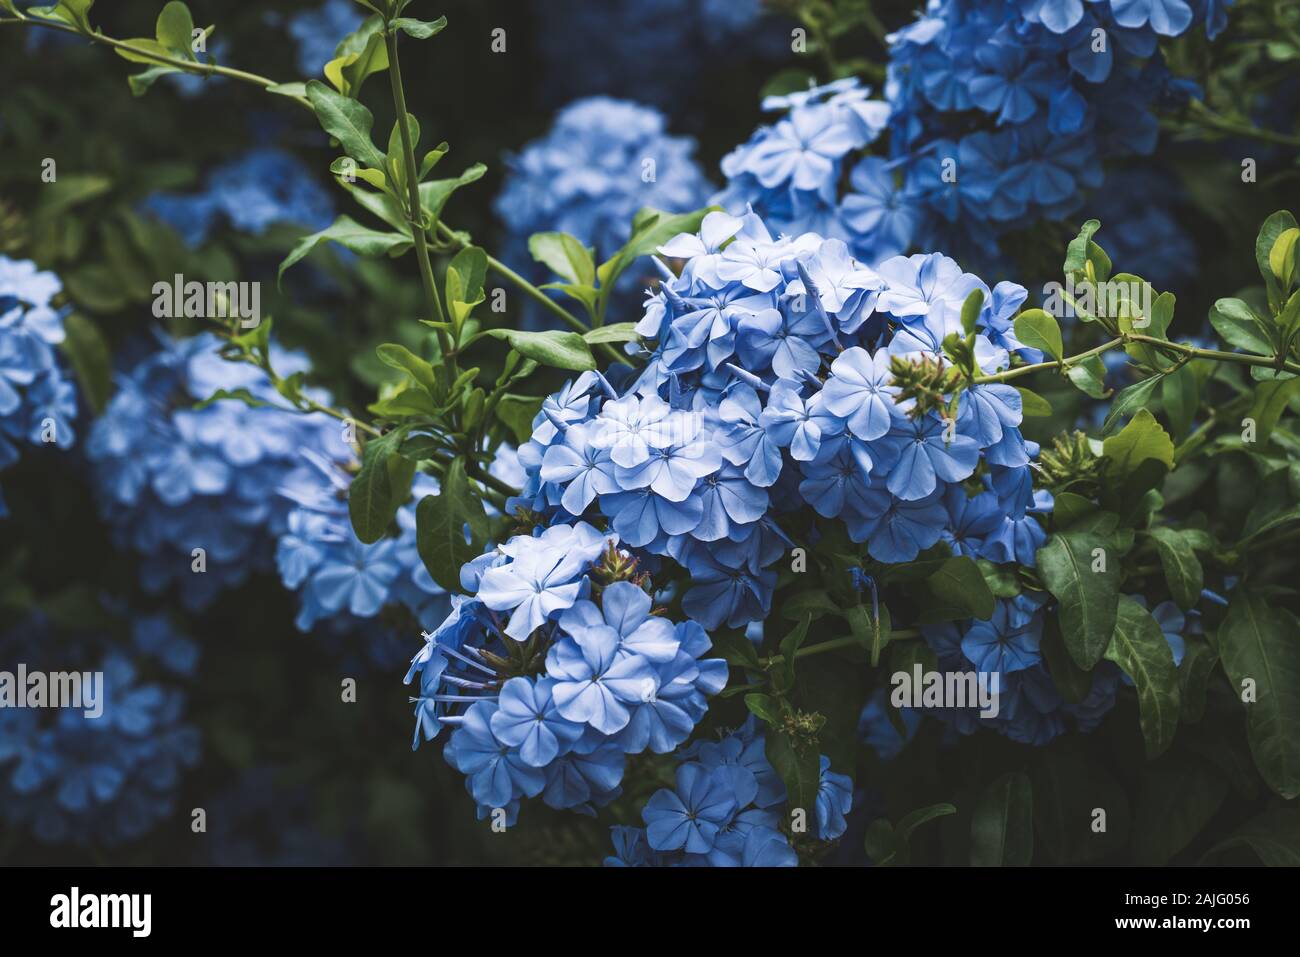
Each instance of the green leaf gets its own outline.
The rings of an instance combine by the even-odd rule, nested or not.
[[[1278,282],[1282,293],[1288,292],[1294,279],[1297,247],[1300,236],[1300,229],[1292,227],[1279,234],[1270,251],[1268,261],[1270,270]]]
[[[1219,653],[1234,692],[1246,707],[1248,736],[1255,763],[1271,788],[1287,800],[1300,795],[1300,643],[1296,639],[1297,626],[1294,618],[1268,601],[1263,595],[1240,586],[1232,595],[1228,612],[1216,635]]]
[[[802,810],[809,821],[815,819],[815,809],[817,793],[820,781],[820,755],[816,746],[807,740],[787,733],[774,730],[767,733],[765,748],[766,757],[786,786],[789,812]]]
[[[354,100],[358,98],[365,80],[377,73],[387,70],[389,66],[387,47],[382,33],[372,31],[359,49],[344,53],[327,62],[322,70],[324,74],[341,94]]]
[[[1218,662],[1218,653],[1204,636],[1184,635],[1185,651],[1179,670],[1182,699],[1181,719],[1186,723],[1191,724],[1199,722],[1204,714],[1208,684]]]
[[[1181,693],[1177,671],[1170,647],[1159,625],[1147,610],[1130,597],[1121,595],[1118,605],[1118,613],[1113,637],[1104,657],[1119,666],[1134,682],[1139,704],[1140,721],[1148,759],[1154,759],[1168,749],[1177,730]]]
[[[1171,594],[1179,606],[1185,610],[1190,610],[1198,603],[1203,585],[1203,570],[1190,541],[1182,532],[1166,527],[1156,526],[1149,531],[1155,544]]]
[[[555,274],[576,285],[593,286],[596,278],[596,268],[590,250],[574,237],[563,232],[543,232],[530,235],[528,242],[529,252],[536,261],[545,265]]]
[[[1161,387],[1161,398],[1165,411],[1169,418],[1174,437],[1181,439],[1189,432],[1199,406],[1199,382],[1192,366],[1185,365],[1164,377]]]
[[[427,39],[441,32],[447,25],[446,16],[441,16],[435,21],[423,21],[412,18],[401,17],[392,21],[392,26],[401,30],[411,37],[418,39]]]
[[[659,247],[681,233],[697,233],[704,216],[721,207],[712,206],[682,214],[670,214],[648,207],[640,209],[633,220],[633,235],[626,245],[598,268],[597,274],[601,288],[611,288],[624,270],[639,257],[655,252]]]
[[[47,19],[58,19],[76,27],[85,34],[95,32],[88,21],[88,13],[95,0],[60,0],[57,4],[41,7],[32,7],[27,10],[27,15]]]
[[[626,322],[607,325],[595,328],[583,334],[584,340],[589,344],[594,344],[637,341],[640,337],[636,330],[636,323]]]
[[[1130,483],[1147,461],[1159,462],[1167,470],[1172,468],[1174,463],[1174,444],[1148,408],[1141,408],[1121,432],[1103,441],[1103,457],[1108,480],[1120,483]]]
[[[134,97],[140,97],[145,95],[158,79],[169,74],[184,72],[177,68],[164,65],[156,65],[127,77],[129,87]]]
[[[478,246],[468,246],[459,251],[448,266],[446,274],[446,297],[454,324],[458,327],[466,321],[475,306],[483,302],[485,298],[485,285],[487,269],[487,254]]]
[[[1111,408],[1104,421],[1101,430],[1103,435],[1109,434],[1121,419],[1146,405],[1163,377],[1162,373],[1125,388],[1115,396]]]
[[[372,142],[373,115],[363,104],[331,89],[320,81],[312,80],[307,84],[306,95],[323,129],[338,141],[347,154],[365,166],[382,169],[386,158]]]
[[[1033,853],[1033,790],[1028,776],[1019,772],[1007,772],[995,779],[981,795],[972,813],[970,863],[978,867],[1029,866]]]
[[[1246,303],[1239,299],[1225,298],[1216,301],[1209,314],[1211,323],[1225,343],[1248,352],[1260,355],[1273,355],[1273,343],[1263,323]]]
[[[435,396],[438,390],[437,379],[431,363],[419,357],[400,344],[386,343],[376,347],[376,355],[387,366],[404,372]]]
[[[578,371],[594,370],[597,365],[589,347],[581,335],[575,332],[552,330],[538,332],[510,329],[494,329],[486,331],[493,337],[506,340],[520,354],[547,366]]]
[[[750,693],[745,696],[744,702],[748,710],[770,726],[776,727],[780,721],[780,713],[777,701],[769,695],[757,693]]]
[[[1240,828],[1230,837],[1211,848],[1206,854],[1207,858],[1237,847],[1246,847],[1253,851],[1265,866],[1300,867],[1300,809],[1276,807],[1266,811]]]
[[[178,53],[185,59],[195,59],[192,47],[194,25],[192,15],[186,4],[177,0],[172,0],[163,7],[156,20],[156,39],[163,47]]]
[[[982,572],[974,560],[966,556],[955,556],[945,560],[941,566],[926,579],[926,586],[935,601],[924,608],[918,622],[972,618],[983,620],[991,619],[995,606],[995,600]]]
[[[348,501],[349,513],[355,533],[363,543],[370,544],[383,538],[406,492],[395,487],[389,461],[398,458],[398,451],[406,430],[399,428],[368,441],[362,451],[362,464],[350,487]],[[409,467],[410,463],[404,460],[402,467]]]
[[[64,320],[65,339],[60,346],[72,363],[82,390],[93,414],[99,415],[106,406],[113,390],[113,372],[111,352],[106,341],[96,325],[80,313],[72,312]]]
[[[533,422],[544,400],[540,397],[521,396],[507,393],[502,395],[496,406],[496,416],[511,432],[517,444],[521,445],[528,441],[533,431]]]
[[[1022,403],[1022,414],[1026,417],[1049,417],[1053,412],[1051,404],[1041,396],[1024,387],[1016,387],[1021,397]]]
[[[1282,414],[1287,408],[1290,401],[1300,387],[1300,378],[1276,379],[1259,382],[1255,388],[1255,396],[1247,417],[1255,421],[1255,441],[1262,444],[1267,443]]]
[[[458,591],[461,566],[478,555],[482,544],[489,536],[488,521],[479,495],[470,485],[463,457],[456,457],[441,478],[439,494],[427,496],[417,504],[417,549],[426,567],[436,582],[449,591]],[[470,531],[469,541],[466,536],[467,527]]]
[[[123,288],[120,275],[107,264],[92,261],[64,274],[63,278],[68,296],[77,304],[90,311],[98,313],[112,313],[121,310],[128,302],[127,291]]]
[[[1063,270],[1066,275],[1083,271],[1088,258],[1089,247],[1092,241],[1092,237],[1101,227],[1099,220],[1091,219],[1084,223],[1075,239],[1068,244],[1066,258],[1063,265]]]
[[[1037,553],[1037,569],[1043,583],[1060,604],[1061,628],[1070,656],[1081,669],[1090,670],[1104,654],[1115,630],[1119,593],[1119,556],[1110,537],[1083,531],[1065,531],[1055,533]],[[1102,561],[1105,570],[1093,571]],[[1101,556],[1093,558],[1096,549],[1102,549]]]
[[[873,668],[879,663],[881,653],[890,640],[892,629],[891,617],[887,607],[881,605],[879,620],[873,618],[870,607],[862,604],[845,605],[840,612],[849,625],[851,634],[863,648],[869,651]]]
[[[1268,301],[1271,309],[1276,312],[1282,307],[1282,292],[1269,262],[1269,258],[1278,239],[1284,232],[1297,227],[1297,222],[1290,212],[1283,210],[1274,213],[1265,220],[1257,237],[1255,251],[1257,265],[1266,285]]]
[[[1096,399],[1103,399],[1109,396],[1111,392],[1105,385],[1106,370],[1103,362],[1099,356],[1092,356],[1068,366],[1067,377],[1079,390]]]
[[[1198,763],[1180,761],[1144,769],[1135,807],[1133,854],[1135,863],[1145,866],[1164,866],[1202,831],[1217,812],[1227,794],[1227,784],[1222,777]]]
[[[950,804],[943,803],[934,805],[911,812],[902,819],[896,829],[886,818],[880,818],[869,824],[865,837],[865,850],[875,866],[902,866],[910,863],[910,836],[923,823],[957,813],[956,808]]]
[[[980,314],[984,303],[984,294],[982,290],[976,288],[964,300],[961,312],[961,320],[963,332],[968,335],[976,331]]]
[[[377,231],[361,225],[346,215],[340,215],[330,226],[318,232],[303,237],[281,263],[278,272],[278,281],[282,279],[284,272],[305,257],[322,242],[335,242],[354,252],[364,256],[377,256],[381,254],[396,255],[408,250],[412,244],[411,237],[403,233]]]
[[[762,665],[752,642],[743,636],[730,632],[722,632],[712,637],[713,650],[731,665],[757,671],[762,671]]]
[[[1063,358],[1063,347],[1061,331],[1056,319],[1041,309],[1028,309],[1017,315],[1014,324],[1015,335],[1024,345],[1041,350],[1058,361]]]
[[[452,194],[461,187],[477,181],[486,173],[487,167],[481,163],[476,163],[467,169],[458,177],[425,182],[420,184],[419,189],[421,204],[424,213],[435,222],[440,218],[442,210]]]

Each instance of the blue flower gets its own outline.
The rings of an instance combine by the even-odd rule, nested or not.
[[[937,417],[927,416],[919,419],[896,422],[890,432],[879,440],[879,444],[895,453],[896,460],[885,481],[890,492],[907,502],[922,499],[934,492],[940,482],[951,483],[960,482],[972,474],[979,458],[979,445],[970,437],[951,430]]]
[[[285,531],[292,502],[273,493],[299,465],[303,447],[343,459],[348,455],[338,426],[322,414],[305,415],[289,409],[257,368],[221,359],[216,336],[205,334],[184,340],[166,341],[119,379],[118,390],[92,428],[86,445],[100,508],[119,546],[140,553],[143,585],[154,593],[179,583],[185,605],[196,610],[207,606],[225,589],[241,583],[255,570],[269,567],[277,538]],[[193,404],[209,399],[218,389],[244,390],[267,405],[253,408],[238,400],[224,399],[197,410]],[[306,367],[303,358],[272,346],[272,361],[279,372],[287,376]]]
[[[642,813],[650,848],[659,851],[683,850],[692,854],[706,854],[712,849],[719,832],[737,809],[731,775],[721,768],[710,771],[696,763],[685,763],[677,769],[674,790],[662,789],[651,796]]]
[[[297,66],[300,73],[309,77],[319,74],[325,64],[335,57],[336,48],[344,37],[360,27],[364,19],[361,9],[349,0],[326,0],[320,7],[295,13],[288,20],[287,31],[297,46]]]
[[[831,375],[822,388],[823,402],[828,411],[845,419],[849,432],[866,442],[880,438],[890,430],[899,414],[895,400],[898,390],[892,383],[889,354],[882,348],[873,356],[864,349],[854,346],[841,353],[831,365]]]
[[[588,724],[604,735],[613,735],[627,726],[631,716],[628,704],[650,700],[657,689],[658,679],[646,658],[624,648],[618,631],[607,625],[584,626],[572,620],[567,627],[577,633],[566,635],[547,652],[546,671],[555,681],[553,694],[559,713],[568,720]],[[663,620],[670,632],[672,625]]]
[[[1041,660],[1040,648],[1042,621],[1035,606],[1004,600],[997,603],[990,621],[974,621],[961,641],[961,649],[966,658],[980,671],[1000,675],[1019,671],[1029,667]]]
[[[536,538],[517,536],[501,549],[511,561],[485,570],[479,585],[478,598],[493,611],[513,611],[505,633],[518,641],[523,641],[552,614],[571,607],[578,598],[582,587],[580,576],[605,546],[606,539],[584,522],[572,527],[558,526],[545,535]]]
[[[494,734],[491,723],[495,705],[488,702],[479,702],[468,708],[458,729],[452,734],[444,751],[444,758],[467,777],[467,787],[476,802],[485,807],[501,808],[520,796],[534,797],[545,788],[545,773],[524,761],[520,749],[507,745]]]
[[[41,843],[113,847],[140,839],[175,812],[183,772],[199,762],[200,732],[185,720],[186,694],[175,682],[151,683],[141,679],[132,650],[100,635],[51,635],[49,621],[35,616],[0,637],[0,659],[21,661],[34,671],[64,667],[67,663],[49,658],[52,645],[86,655],[87,666],[96,661],[103,677],[98,690],[101,713],[95,718],[78,709],[0,709],[0,819],[10,826],[30,831]],[[136,625],[136,642],[143,634],[151,656],[170,644],[188,641],[168,630],[163,618]]]
[[[816,833],[819,840],[835,840],[842,836],[847,828],[845,817],[852,808],[852,781],[848,776],[830,771],[830,759],[823,755],[820,759],[820,776],[815,808],[817,828]]]
[[[506,682],[501,689],[497,710],[491,715],[490,726],[496,738],[508,747],[517,747],[523,761],[532,767],[546,767],[563,751],[567,751],[582,736],[583,726],[561,717],[555,704],[552,692],[554,681],[543,677],[534,682],[522,677],[515,677]]]

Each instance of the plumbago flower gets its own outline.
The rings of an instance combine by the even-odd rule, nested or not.
[[[767,97],[762,107],[779,116],[722,160],[728,185],[716,200],[737,215],[751,205],[775,227],[794,235],[810,230],[841,240],[872,266],[911,247],[940,248],[992,258],[999,234],[1072,213],[1103,181],[1101,160],[1153,152],[1158,131],[1156,112],[1200,94],[1195,85],[1171,74],[1158,49],[1159,42],[1203,24],[1211,40],[1224,27],[1225,5],[1152,0],[929,0],[918,20],[891,35],[884,99],[874,100],[852,77],[790,96]]]
[[[34,263],[0,256],[0,470],[12,465],[20,456],[19,443],[38,445],[49,444],[64,450],[75,442],[73,423],[77,413],[76,389],[58,364],[54,347],[64,339],[64,310],[53,307],[53,301],[63,288],[55,274],[39,270]],[[9,514],[0,489],[0,520]]]
[[[78,708],[0,708],[0,818],[8,826],[28,830],[42,843],[115,847],[142,837],[175,812],[182,772],[198,763],[201,742],[198,729],[186,721],[186,695],[180,680],[192,676],[198,666],[198,647],[162,617],[143,617],[132,624],[130,641],[122,642],[101,635],[81,636],[56,633],[48,619],[35,613],[20,625],[0,635],[0,662],[25,664],[30,672],[65,670],[72,659],[103,673],[93,716]]]
[[[144,200],[143,209],[176,230],[190,247],[197,247],[204,242],[223,219],[238,230],[259,236],[275,223],[293,223],[313,229],[324,228],[333,219],[333,203],[329,195],[300,160],[291,154],[275,148],[260,148],[249,152],[214,169],[208,176],[203,189],[188,193],[154,193]]]
[[[513,824],[522,798],[540,797],[551,807],[591,813],[619,795],[627,755],[649,751],[666,754],[685,742],[707,709],[707,698],[726,685],[728,665],[721,659],[705,658],[712,644],[703,627],[691,620],[674,622],[656,613],[640,558],[612,532],[601,532],[586,522],[555,524],[515,537],[463,567],[460,580],[467,594],[451,596],[451,612],[413,660],[405,681],[418,685],[414,747],[450,728],[443,757],[466,776],[466,786],[483,816],[501,812]]]
[[[843,242],[811,234],[776,238],[757,213],[738,218],[717,211],[705,217],[699,236],[678,236],[663,249],[687,258],[679,276],[666,269],[637,329],[653,346],[643,350],[647,368],[620,391],[598,373],[585,373],[546,403],[518,457],[528,476],[520,496],[509,504],[558,520],[604,521],[627,545],[674,560],[689,576],[681,608],[707,628],[741,628],[768,616],[776,577],[771,566],[819,517],[842,522],[850,537],[880,563],[905,563],[945,538],[970,557],[1031,565],[1045,534],[1031,509],[1050,509],[1050,497],[1025,496],[1038,446],[1020,436],[1021,397],[1013,387],[986,383],[963,391],[954,417],[944,402],[923,411],[895,379],[896,367],[951,366],[941,343],[961,330],[961,306],[974,291],[985,297],[971,346],[982,374],[1006,368],[1013,352],[1033,361],[1041,357],[1011,337],[1007,303],[1023,302],[1024,290],[1000,284],[996,293],[942,254],[893,258],[873,270],[852,257]]]
[[[967,736],[982,728],[990,728],[1018,743],[1042,746],[1067,730],[1092,731],[1114,706],[1123,674],[1110,660],[1101,661],[1091,674],[1091,687],[1079,701],[1068,701],[1056,686],[1044,662],[1041,646],[1045,609],[1044,598],[1026,591],[1014,599],[998,599],[993,615],[989,621],[972,620],[921,626],[922,635],[935,653],[941,671],[976,675],[997,695],[997,716],[981,715],[978,705],[965,708],[926,708],[926,714],[932,714]]]
[[[781,824],[789,818],[786,788],[765,754],[765,739],[752,717],[738,729],[718,741],[700,742],[682,751],[673,787],[660,789],[648,799],[642,812],[645,828],[614,826],[611,831],[615,852],[605,860],[606,866],[747,866],[774,867],[797,866],[798,856]],[[849,777],[831,771],[828,757],[820,757],[820,782],[810,836],[821,842],[841,838],[847,827],[845,816],[852,808],[852,786]]]
[[[285,587],[300,592],[300,610],[295,622],[300,631],[311,631],[318,623],[333,632],[357,632],[364,620],[375,618],[387,606],[401,604],[417,617],[422,627],[432,627],[447,614],[446,591],[436,584],[419,558],[416,546],[414,506],[411,502],[399,509],[396,518],[399,534],[367,545],[357,538],[348,515],[347,494],[352,472],[359,466],[354,457],[338,462],[310,449],[303,451],[303,463],[286,476],[279,493],[294,504],[276,548],[276,565]],[[411,488],[415,499],[438,492],[438,481],[434,477],[418,473]]]
[[[658,110],[634,102],[599,96],[574,101],[559,112],[550,131],[507,159],[506,181],[493,207],[512,237],[526,237],[537,232],[556,231],[570,234],[595,249],[602,259],[613,255],[629,238],[634,215],[645,206],[670,212],[685,212],[702,207],[713,189],[694,157],[696,145],[694,138],[667,134],[667,120]],[[544,275],[520,238],[507,247],[506,259],[518,269],[543,281]],[[620,287],[624,294],[633,293],[637,282],[629,274]],[[525,313],[530,322],[540,322],[543,316]]]
[[[348,454],[338,425],[320,412],[305,416],[289,408],[257,369],[221,359],[216,336],[204,334],[183,340],[161,339],[160,348],[119,378],[117,392],[92,428],[86,445],[101,511],[119,547],[139,553],[142,584],[154,594],[176,584],[187,608],[204,609],[224,590],[240,584],[256,571],[269,568],[277,540],[285,533],[292,502],[266,491],[279,488],[298,465],[303,447],[345,460]],[[306,369],[306,358],[272,348],[275,363],[287,375]],[[220,390],[245,391],[263,406],[253,407],[238,399],[225,399],[199,406]]]

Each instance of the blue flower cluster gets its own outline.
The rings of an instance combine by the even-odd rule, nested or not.
[[[300,75],[317,78],[327,62],[335,58],[336,49],[342,39],[359,28],[364,20],[363,8],[351,0],[326,0],[319,8],[297,12],[288,19],[286,30],[297,45],[297,65]]]
[[[221,359],[216,336],[204,334],[181,341],[166,340],[118,381],[118,391],[91,430],[86,449],[92,465],[101,512],[121,548],[140,553],[143,585],[155,594],[176,583],[187,608],[206,608],[221,591],[244,582],[253,572],[269,567],[275,542],[284,528],[291,503],[266,492],[277,487],[298,464],[302,447],[346,453],[338,425],[320,413],[305,416],[288,408],[258,369]],[[305,357],[273,349],[274,367],[286,376],[306,368]],[[224,399],[201,408],[195,407],[221,390],[244,390],[267,405],[254,408],[237,399]]]
[[[210,173],[202,190],[191,193],[154,193],[143,202],[143,209],[177,231],[191,248],[202,245],[222,218],[239,231],[260,235],[275,223],[291,223],[315,230],[328,225],[334,214],[333,200],[296,156],[275,148],[259,148],[216,168]]]
[[[635,212],[647,206],[670,212],[685,212],[702,207],[713,189],[693,156],[697,145],[693,138],[667,135],[665,117],[657,110],[631,102],[600,96],[575,101],[561,110],[548,134],[526,145],[519,154],[508,157],[505,183],[493,206],[508,231],[507,260],[523,272],[542,277],[526,248],[527,236],[549,230],[569,233],[595,249],[599,258],[609,257],[628,241]]]
[[[949,364],[941,342],[961,327],[961,306],[973,290],[984,294],[974,355],[985,374],[1007,367],[1012,351],[1036,361],[1041,355],[1015,339],[1011,321],[1027,292],[1007,282],[992,290],[942,254],[891,258],[872,270],[853,258],[843,242],[813,234],[775,239],[756,213],[740,218],[716,211],[705,218],[699,236],[679,235],[660,251],[687,261],[679,276],[667,269],[636,330],[652,344],[644,372],[621,393],[597,373],[586,373],[544,403],[531,438],[518,452],[529,478],[516,504],[564,522],[596,511],[628,545],[675,560],[692,578],[682,608],[707,628],[744,626],[767,616],[777,575],[770,567],[792,543],[776,517],[806,504],[821,518],[839,520],[879,563],[905,563],[945,538],[959,553],[1029,565],[1046,536],[1033,511],[1050,507],[1050,498],[1033,494],[1031,464],[1039,448],[1021,436],[1022,403],[1017,389],[997,383],[974,386],[962,394],[955,420],[900,399],[890,362]]]
[[[606,859],[606,866],[750,866],[769,867],[798,866],[798,856],[781,828],[787,796],[785,786],[765,755],[765,740],[751,717],[742,727],[718,741],[700,741],[683,751],[673,787],[658,790],[647,802],[642,812],[645,828],[618,826],[611,829],[615,853]],[[833,841],[844,834],[853,798],[852,780],[831,770],[829,759],[822,755],[812,834],[819,841]]]
[[[278,492],[293,504],[276,550],[277,567],[284,586],[300,593],[300,609],[295,624],[304,633],[322,621],[333,631],[354,632],[363,620],[374,618],[387,605],[402,604],[426,627],[434,627],[447,613],[446,591],[436,584],[420,559],[416,546],[415,500],[438,492],[438,480],[425,474],[416,475],[412,489],[415,499],[397,512],[398,535],[365,545],[353,531],[346,501],[351,478],[347,469],[357,467],[354,458],[339,462],[310,449],[303,451],[304,464],[286,477]]]
[[[59,366],[54,347],[64,339],[63,312],[52,304],[63,287],[55,274],[39,270],[34,263],[0,256],[0,471],[19,459],[18,443],[53,444],[65,450],[76,440],[72,424],[77,414],[76,388]],[[9,514],[0,490],[0,519]]]
[[[414,746],[452,727],[443,757],[466,776],[466,786],[483,817],[498,812],[513,824],[522,798],[540,796],[550,807],[588,812],[619,795],[626,755],[643,752],[666,753],[684,743],[708,708],[706,698],[725,686],[728,669],[724,660],[704,658],[712,643],[697,621],[674,622],[656,614],[636,557],[612,534],[603,534],[584,522],[551,525],[533,535],[518,535],[463,567],[460,582],[468,594],[453,596],[451,614],[428,638],[406,676],[408,685],[418,679]]]
[[[71,643],[54,639],[47,620],[35,616],[0,637],[0,658],[9,668],[23,662],[29,671],[86,671],[91,661],[80,653],[95,653],[95,667],[102,671],[101,715],[91,718],[81,709],[0,708],[0,820],[13,827],[28,830],[42,843],[116,846],[139,838],[173,813],[182,771],[197,764],[200,747],[199,730],[185,722],[186,695],[171,678],[192,675],[198,660],[197,645],[176,633],[166,618],[144,618],[133,624],[131,645],[121,646],[102,638]],[[159,681],[145,680],[138,671],[152,660],[173,677]],[[51,657],[54,648],[77,651],[76,662]]]
[[[596,88],[616,96],[634,97],[669,109],[690,101],[702,71],[735,63],[750,54],[773,58],[789,52],[789,35],[780,21],[762,22],[764,11],[761,0],[605,0],[598,5],[580,0],[532,0],[537,16],[532,28],[543,63],[542,90],[550,103],[562,102]]]
[[[1182,35],[1199,23],[1214,37],[1226,21],[1226,4],[1213,0],[930,0],[919,20],[891,35],[885,99],[872,102],[852,78],[813,90],[767,99],[765,108],[786,114],[776,124],[762,128],[722,162],[730,184],[721,198],[732,212],[743,212],[746,202],[789,233],[813,230],[846,242],[871,264],[912,247],[989,252],[1000,234],[1045,219],[1058,220],[1079,208],[1087,191],[1102,186],[1102,159],[1152,153],[1159,132],[1155,111],[1199,94],[1199,89],[1169,72],[1158,49],[1160,39]],[[863,156],[862,149],[888,130],[887,156]]]
[[[984,674],[989,688],[999,696],[997,717],[981,717],[978,708],[925,709],[963,734],[972,734],[981,728],[991,728],[1016,742],[1041,746],[1072,727],[1084,733],[1095,729],[1115,703],[1123,672],[1110,661],[1101,661],[1093,671],[1090,692],[1078,703],[1065,700],[1044,664],[1041,649],[1045,605],[1042,597],[1025,592],[1013,599],[998,599],[992,619],[985,621],[948,622],[921,626],[922,635],[936,654],[941,671]]]

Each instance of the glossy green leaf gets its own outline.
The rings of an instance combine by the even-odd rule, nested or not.
[[[1028,775],[1018,772],[1007,772],[995,779],[981,795],[972,812],[970,862],[973,867],[1029,866],[1033,855],[1033,791]]]
[[[1248,738],[1255,763],[1271,788],[1287,800],[1300,795],[1300,649],[1295,618],[1268,601],[1263,595],[1240,586],[1231,596],[1229,610],[1216,635],[1219,653],[1235,694],[1246,709]]]
[[[1077,666],[1086,670],[1091,669],[1106,651],[1115,628],[1119,594],[1119,558],[1111,537],[1083,531],[1065,531],[1054,534],[1037,553],[1037,570],[1044,584],[1060,603],[1059,617],[1066,647]]]
[[[1148,759],[1154,759],[1168,749],[1177,730],[1181,695],[1177,671],[1169,645],[1159,625],[1147,610],[1130,597],[1121,595],[1118,604],[1118,613],[1113,637],[1104,657],[1116,664],[1133,680],[1138,697],[1141,727]]]

